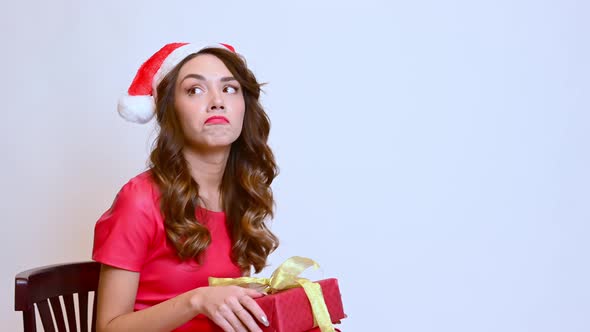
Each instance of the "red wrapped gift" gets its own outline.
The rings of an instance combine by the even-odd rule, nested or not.
[[[247,277],[233,278],[209,278],[209,286],[239,285],[246,287],[253,285],[262,286],[262,291],[272,294],[255,299],[265,312],[270,323],[270,327],[259,326],[266,332],[304,332],[314,328],[314,316],[318,325],[325,331],[333,331],[333,324],[346,317],[344,313],[337,279],[327,279],[313,283],[307,279],[298,277],[300,273],[310,267],[320,267],[315,261],[305,257],[294,256],[282,263],[272,274],[270,278]]]
[[[256,299],[256,301],[266,314],[271,326],[266,327],[259,323],[259,325],[264,332],[304,332],[312,329],[319,332],[320,328],[314,329],[314,320],[310,301],[302,287],[290,289]],[[342,301],[337,279],[333,278],[322,280],[317,282],[321,286],[323,297],[327,307],[330,317],[331,323],[339,323],[341,319],[345,318]]]

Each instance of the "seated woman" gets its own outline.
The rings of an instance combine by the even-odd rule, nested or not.
[[[271,123],[259,102],[260,85],[244,61],[229,44],[221,44],[203,48],[192,44],[175,43],[166,45],[141,66],[126,96],[119,102],[119,113],[130,121],[145,123],[155,114],[159,131],[151,153],[149,169],[133,178],[119,191],[112,205],[95,224],[93,259],[102,263],[98,293],[97,328],[99,332],[120,331],[261,331],[256,321],[268,326],[268,320],[254,299],[264,295],[255,290],[234,286],[208,287],[208,277],[238,277],[250,274],[252,269],[258,273],[266,264],[268,255],[278,247],[278,240],[264,222],[273,215],[274,200],[270,185],[278,173],[273,154],[267,143]]]

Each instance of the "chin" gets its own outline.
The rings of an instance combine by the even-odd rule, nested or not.
[[[235,139],[215,139],[217,140],[212,140],[205,145],[210,148],[217,148],[215,149],[222,148],[228,148],[237,140]]]
[[[233,143],[239,138],[239,136],[231,135],[209,135],[196,140],[192,141],[192,145],[196,148],[201,149],[217,149],[230,148]]]

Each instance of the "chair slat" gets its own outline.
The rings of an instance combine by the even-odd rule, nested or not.
[[[88,332],[88,293],[86,292],[82,292],[78,293],[78,303],[80,322],[80,332]]]
[[[55,297],[53,297],[49,299],[53,313],[55,321],[57,325],[57,330],[60,332],[67,332],[65,325],[65,318],[61,307],[61,303],[59,299],[59,296]]]
[[[45,300],[37,303],[37,307],[39,312],[43,327],[45,332],[55,332],[55,330],[52,316],[49,308],[49,304],[47,300]]]
[[[97,303],[98,295],[96,291],[94,293],[92,310],[91,325],[91,332],[96,332],[96,321]]]
[[[78,330],[76,322],[75,307],[73,297],[73,295],[67,295],[63,296],[67,317],[68,323],[68,325],[70,332],[77,332]]]

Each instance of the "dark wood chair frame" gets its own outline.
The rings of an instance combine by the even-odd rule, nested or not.
[[[55,332],[54,317],[58,332],[66,331],[66,323],[71,331],[88,332],[88,326],[90,321],[90,331],[95,332],[97,291],[101,263],[89,261],[88,262],[68,263],[45,266],[32,269],[18,273],[15,278],[15,310],[23,313],[24,332],[37,332],[35,306],[36,304],[45,332]],[[80,321],[80,330],[76,321],[74,298],[73,294],[78,294],[78,310]],[[88,304],[89,292],[95,292],[92,307],[92,315],[88,318]],[[64,314],[59,297],[63,299],[65,310]],[[49,308],[53,311],[53,316]]]

